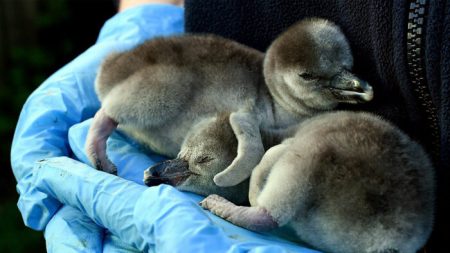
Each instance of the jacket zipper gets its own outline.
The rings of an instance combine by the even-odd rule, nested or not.
[[[424,60],[423,46],[425,41],[425,21],[427,6],[427,0],[410,0],[407,31],[407,62],[410,79],[413,89],[416,94],[426,119],[426,126],[432,138],[429,143],[433,157],[437,160],[439,159],[440,139],[437,114],[437,110],[433,102],[426,83],[425,63]]]

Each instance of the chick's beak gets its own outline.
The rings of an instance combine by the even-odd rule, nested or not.
[[[343,102],[355,103],[362,102],[367,102],[373,99],[373,88],[365,81],[360,79],[348,71],[342,71],[342,72],[333,77],[330,84],[330,89],[333,94],[334,95]]]
[[[156,164],[144,171],[144,183],[148,186],[156,186],[162,184],[168,184],[174,186],[178,185],[185,181],[189,177],[191,173],[188,168],[189,168],[188,164],[189,163],[182,159],[178,158],[177,159],[169,160]]]

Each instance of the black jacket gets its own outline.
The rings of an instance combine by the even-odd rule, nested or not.
[[[272,0],[186,0],[186,31],[219,34],[263,51],[277,35],[290,25],[306,17],[322,17],[332,20],[340,26],[350,41],[354,57],[354,72],[373,86],[375,94],[373,102],[360,106],[356,109],[370,111],[381,115],[395,123],[412,137],[426,147],[435,164],[437,185],[437,210],[435,226],[432,236],[427,246],[427,253],[443,252],[447,247],[445,237],[449,235],[447,217],[450,213],[445,203],[449,201],[450,139],[450,1],[442,0]],[[355,107],[349,107],[345,109],[355,109]]]

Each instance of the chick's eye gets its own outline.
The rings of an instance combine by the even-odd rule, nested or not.
[[[196,163],[203,164],[201,163],[206,163],[212,161],[214,158],[207,156],[201,156],[203,157],[199,157],[196,159]]]
[[[303,79],[307,81],[312,81],[318,79],[317,77],[310,73],[305,72],[298,75]]]

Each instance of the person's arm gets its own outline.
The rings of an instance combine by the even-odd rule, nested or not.
[[[144,4],[170,4],[178,6],[182,6],[184,4],[184,0],[123,0],[119,1],[119,11],[123,11],[129,8],[138,6]]]

